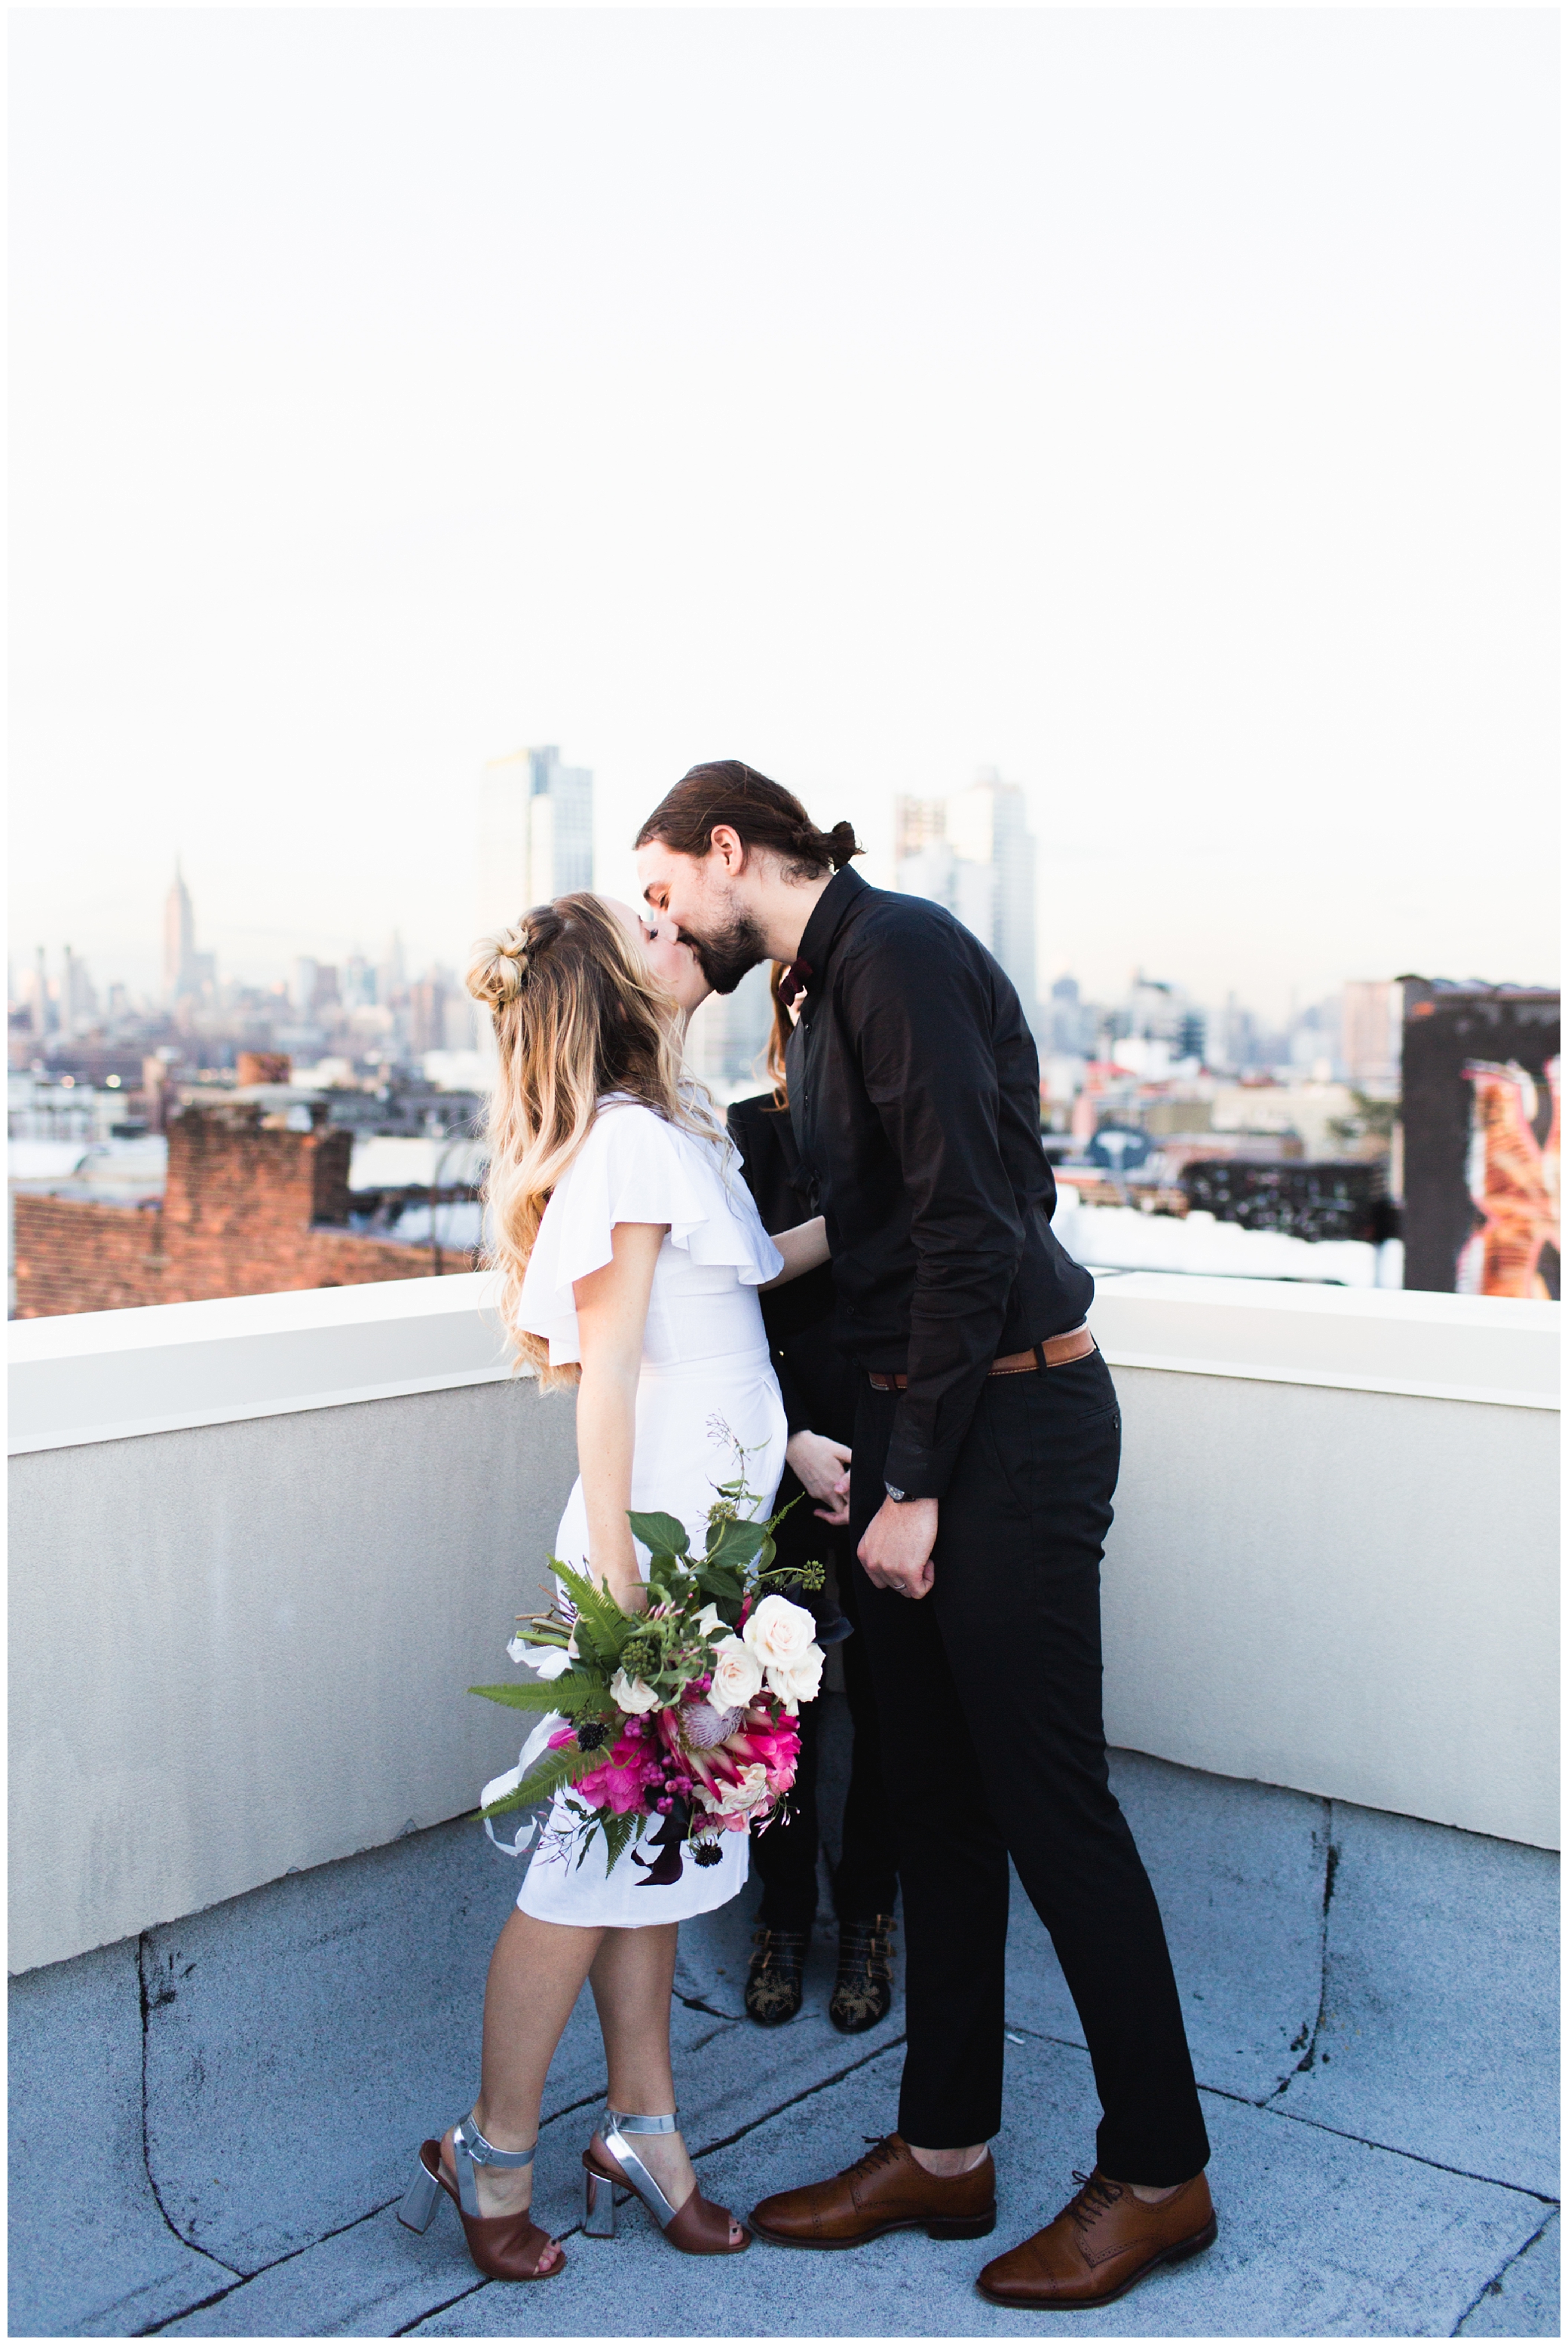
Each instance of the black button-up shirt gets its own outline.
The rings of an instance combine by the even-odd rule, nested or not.
[[[793,1127],[826,1223],[837,1302],[835,1338],[864,1368],[908,1373],[885,1467],[887,1483],[913,1497],[943,1495],[992,1362],[1081,1324],[1094,1294],[1093,1281],[1052,1235],[1055,1183],[1040,1142],[1037,1053],[1015,989],[995,959],[944,909],[922,898],[874,889],[846,868],[823,891],[801,941],[808,991],[786,1057]]]

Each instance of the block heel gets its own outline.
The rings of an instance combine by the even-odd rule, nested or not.
[[[421,2144],[415,2180],[397,2210],[399,2222],[420,2234],[428,2229],[443,2195],[450,2198],[460,2216],[470,2257],[477,2269],[491,2279],[521,2282],[556,2278],[566,2267],[558,2248],[555,2264],[541,2270],[543,2257],[556,2243],[533,2223],[528,2212],[486,2218],[480,2210],[474,2170],[481,2166],[516,2168],[531,2166],[536,2151],[507,2152],[490,2145],[470,2116],[454,2129],[452,2147],[456,2186],[447,2180],[440,2164],[440,2142],[432,2139]]]
[[[934,2239],[971,2239],[989,2236],[996,2228],[996,2211],[994,2204],[990,2209],[978,2216],[960,2218],[931,2218],[923,2225],[927,2236]]]
[[[1169,2263],[1182,2262],[1204,2251],[1215,2243],[1218,2234],[1218,2217],[1212,2217],[1204,2229],[1189,2239],[1182,2242],[1169,2249],[1165,2259]]]

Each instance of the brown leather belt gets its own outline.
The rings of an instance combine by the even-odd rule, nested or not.
[[[1093,1335],[1086,1325],[1066,1334],[1045,1340],[1027,1350],[997,1358],[986,1373],[991,1376],[1038,1372],[1082,1358],[1098,1348]],[[881,1392],[906,1390],[908,1379],[905,1374],[866,1371],[871,1388]]]

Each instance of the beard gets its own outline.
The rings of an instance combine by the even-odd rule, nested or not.
[[[678,928],[677,935],[693,951],[711,989],[719,995],[730,995],[751,969],[771,957],[757,920],[750,913],[736,911],[712,936],[704,937],[686,927]]]

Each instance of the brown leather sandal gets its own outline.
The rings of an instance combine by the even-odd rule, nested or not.
[[[638,2196],[675,2249],[687,2254],[714,2256],[742,2253],[751,2243],[751,2235],[743,2225],[740,2241],[731,2239],[732,2214],[705,2198],[695,2187],[679,2209],[674,2208],[626,2137],[677,2133],[677,2116],[636,2115],[608,2109],[601,2138],[619,2170],[615,2173],[596,2156],[592,2146],[583,2153],[584,2193],[583,2236],[612,2238],[616,2233],[617,2188]]]
[[[557,2261],[545,2271],[538,2269],[545,2252],[556,2243],[532,2221],[528,2211],[486,2218],[480,2212],[474,2167],[482,2165],[516,2168],[531,2164],[537,2145],[523,2152],[503,2152],[490,2145],[470,2116],[453,2130],[453,2162],[458,2186],[449,2182],[441,2165],[440,2141],[427,2140],[420,2147],[420,2172],[398,2211],[399,2220],[421,2234],[430,2226],[443,2191],[458,2209],[470,2257],[476,2267],[489,2278],[517,2282],[552,2279],[566,2268],[566,2259],[558,2249]]]

